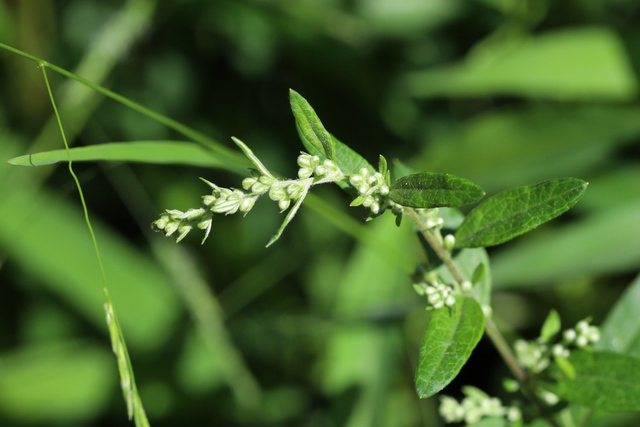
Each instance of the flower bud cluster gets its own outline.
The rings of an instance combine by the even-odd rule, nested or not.
[[[349,181],[352,186],[356,188],[360,196],[358,197],[359,203],[371,210],[373,214],[378,214],[385,205],[387,197],[390,190],[383,175],[379,171],[372,174],[367,168],[363,167],[355,174],[349,176]]]
[[[563,340],[567,345],[574,344],[579,348],[584,348],[599,341],[600,337],[600,332],[598,327],[590,325],[587,320],[582,320],[577,323],[575,329],[569,329],[564,331],[563,336]]]
[[[297,162],[300,167],[298,173],[299,179],[293,180],[277,180],[245,145],[239,141],[235,141],[243,150],[257,168],[251,171],[251,176],[244,179],[242,183],[242,189],[223,188],[203,179],[212,189],[211,194],[202,197],[202,207],[184,212],[177,210],[168,210],[161,215],[159,219],[152,223],[152,228],[158,231],[162,231],[168,236],[178,233],[177,241],[182,240],[195,226],[207,232],[202,242],[209,236],[213,214],[223,214],[228,215],[240,212],[246,215],[253,207],[260,196],[268,194],[270,199],[277,202],[280,210],[284,211],[290,207],[292,201],[299,201],[305,197],[311,186],[322,183],[342,181],[346,176],[335,163],[329,160],[321,162],[319,157],[304,153],[298,157]]]
[[[344,178],[344,174],[340,169],[332,160],[324,160],[321,164],[319,157],[302,152],[298,158],[297,163],[300,168],[298,172],[298,177],[301,179],[309,178],[313,176],[317,179],[320,179],[326,182],[335,181],[339,181]]]
[[[161,214],[160,218],[152,223],[152,228],[158,231],[163,231],[166,236],[171,236],[177,231],[178,233],[177,242],[181,241],[193,228],[194,224],[199,228],[206,231],[205,238],[207,238],[211,228],[212,222],[212,214],[203,208],[191,209],[185,212],[178,210],[166,210],[165,213]]]
[[[531,341],[517,340],[514,345],[514,349],[519,362],[524,367],[530,370],[534,373],[540,373],[550,365],[552,357],[568,358],[572,347],[583,348],[588,347],[589,345],[597,343],[600,338],[600,332],[598,327],[590,325],[586,319],[578,322],[574,329],[569,329],[564,331],[561,342],[555,344],[546,342],[541,338]]]
[[[513,422],[520,420],[522,416],[519,408],[513,406],[509,407],[503,405],[500,399],[490,396],[475,387],[467,386],[462,389],[466,397],[460,402],[449,396],[444,395],[440,397],[441,403],[438,411],[447,423],[451,423],[464,421],[469,425],[477,423],[484,417],[506,417],[508,421]]]
[[[454,291],[451,286],[438,282],[437,278],[433,277],[428,281],[423,281],[413,285],[415,290],[419,295],[424,295],[427,297],[428,303],[427,309],[438,309],[446,306],[450,307],[454,306],[456,301]]]

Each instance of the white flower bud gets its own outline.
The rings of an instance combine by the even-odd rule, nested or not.
[[[349,181],[351,184],[352,185],[357,188],[363,184],[364,182],[364,180],[362,176],[358,175],[352,175],[349,177]]]
[[[564,340],[569,343],[573,343],[577,336],[576,331],[572,329],[567,329],[569,330],[565,330],[563,334]]]
[[[576,330],[580,333],[583,334],[588,331],[589,327],[589,325],[586,321],[582,320],[583,321],[579,321],[576,326]]]
[[[298,177],[302,179],[309,178],[313,173],[313,169],[309,167],[302,167],[304,168],[300,168],[298,172]]]
[[[454,306],[456,301],[454,296],[452,295],[448,295],[445,301],[445,305],[449,307],[453,307]]]
[[[576,342],[577,347],[582,348],[586,347],[589,343],[587,336],[583,335],[581,335],[577,337]]]
[[[470,281],[466,280],[462,282],[461,287],[461,288],[463,292],[469,292],[473,289],[473,285]],[[450,236],[449,234],[447,237]]]
[[[269,190],[270,186],[264,184],[260,182],[256,182],[251,188],[251,192],[254,194],[261,194]]]
[[[247,178],[246,178],[242,181],[242,185],[245,190],[249,190],[257,181],[257,179],[253,177],[249,177]]]
[[[159,219],[153,222],[153,225],[157,228],[161,230],[164,229],[169,222],[169,218],[165,217],[166,216],[161,216]]]
[[[443,242],[444,246],[447,251],[451,251],[454,248],[455,244],[455,238],[453,234],[447,234],[444,238]]]
[[[288,197],[285,190],[281,188],[270,187],[272,188],[269,191],[269,196],[271,200],[275,201],[279,201]]]
[[[281,211],[281,212],[285,210],[289,207],[290,203],[291,200],[287,198],[288,199],[283,199],[279,200],[278,205]]]
[[[255,204],[256,200],[256,199],[252,197],[248,197],[243,199],[240,203],[239,207],[239,211],[246,213],[250,211]]]
[[[203,202],[203,203],[205,206],[209,206],[213,204],[216,200],[217,199],[215,196],[211,195],[204,195],[206,196],[202,196]]]

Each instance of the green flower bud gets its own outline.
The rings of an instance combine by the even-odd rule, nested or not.
[[[281,188],[272,187],[269,191],[269,196],[271,200],[275,201],[279,201],[288,197],[285,190]]]
[[[257,181],[257,179],[253,177],[247,177],[249,178],[245,178],[242,182],[242,186],[245,190],[249,190]]]
[[[287,198],[286,199],[282,198],[284,199],[279,200],[278,204],[281,211],[282,212],[288,208],[291,200]]]

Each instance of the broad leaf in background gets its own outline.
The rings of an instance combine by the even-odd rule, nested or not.
[[[391,186],[389,196],[391,200],[403,206],[418,208],[455,207],[474,202],[478,200],[484,196],[484,191],[475,184],[468,180],[444,173],[422,172],[398,178]]]
[[[640,411],[640,359],[616,353],[576,350],[569,356],[568,361],[575,369],[575,378],[571,379],[556,365],[552,365],[550,374],[557,382],[548,386],[549,390],[567,401],[598,409],[609,411]]]
[[[0,375],[0,411],[17,420],[44,425],[51,425],[52,418],[64,425],[84,424],[84,421],[92,419],[108,407],[117,382],[117,376],[113,374],[113,358],[105,346],[79,341],[56,340],[41,344],[26,346],[1,355],[3,369]]]
[[[558,216],[566,211],[578,201],[586,189],[588,183],[575,178],[564,178],[546,181],[532,186],[518,187],[498,194],[486,200],[470,212],[456,233],[456,247],[461,248],[469,247],[492,246],[508,241]]]
[[[623,294],[608,315],[601,327],[601,337],[595,347],[601,350],[608,350],[625,354],[636,357],[640,357],[640,318],[638,314],[640,311],[640,275],[636,278]]]
[[[212,151],[192,142],[170,141],[138,141],[134,142],[115,142],[82,147],[69,148],[72,161],[114,161],[165,164],[177,164],[224,169],[234,171],[246,171],[245,165],[231,163],[226,159],[221,159]],[[54,164],[60,162],[68,162],[69,158],[65,149],[61,149],[20,156],[8,160],[12,165],[29,166],[38,166]]]
[[[455,306],[449,308],[445,307],[432,312],[421,346],[415,380],[416,391],[420,398],[427,398],[440,391],[454,379],[467,361],[484,332],[485,319],[481,307],[474,299],[467,297],[457,297]]]
[[[319,118],[307,100],[291,88],[289,93],[291,106],[296,122],[297,127],[304,136],[308,142],[312,145],[326,157],[330,160],[334,160],[335,156],[334,148],[332,138],[328,131],[323,126]]]
[[[618,35],[608,29],[593,27],[552,32],[516,43],[510,42],[504,45],[493,45],[459,65],[408,74],[405,81],[411,94],[418,97],[449,96],[475,96],[508,95],[558,99],[591,99],[596,98],[616,100],[630,99],[637,93],[638,85],[624,47]]]
[[[510,251],[501,251],[492,257],[492,266],[494,273],[494,288],[528,287],[578,276],[610,274],[637,271],[640,265],[640,200],[631,200],[626,203],[599,211],[571,224],[563,224],[563,227],[541,232],[525,241],[520,241]]]

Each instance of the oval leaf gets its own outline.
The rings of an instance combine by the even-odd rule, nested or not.
[[[460,296],[456,298],[456,305],[450,309],[445,307],[432,312],[421,346],[415,381],[416,391],[420,398],[427,398],[440,391],[455,378],[470,356],[472,351],[483,336],[485,320],[482,310],[477,302],[472,298]]]
[[[575,375],[573,379],[568,376],[559,367],[554,365],[551,371],[552,377],[558,381],[554,384],[548,386],[549,390],[565,400],[597,409],[609,411],[640,411],[640,359],[616,353],[584,351],[573,351],[568,360],[575,369]]]
[[[394,202],[404,206],[418,208],[455,207],[474,202],[484,196],[484,192],[480,187],[468,180],[448,174],[429,172],[423,172],[398,178],[391,186],[389,196]]]
[[[471,211],[456,233],[456,247],[460,248],[471,247],[484,247],[500,244],[531,230],[539,225],[556,217],[565,212],[578,201],[586,189],[588,183],[577,178],[564,178],[545,181],[536,185],[519,187],[500,193],[486,200]]]
[[[290,100],[291,106],[298,128],[307,140],[310,143],[326,157],[332,161],[334,158],[334,151],[333,142],[331,136],[322,124],[319,118],[307,100],[290,88]]]

